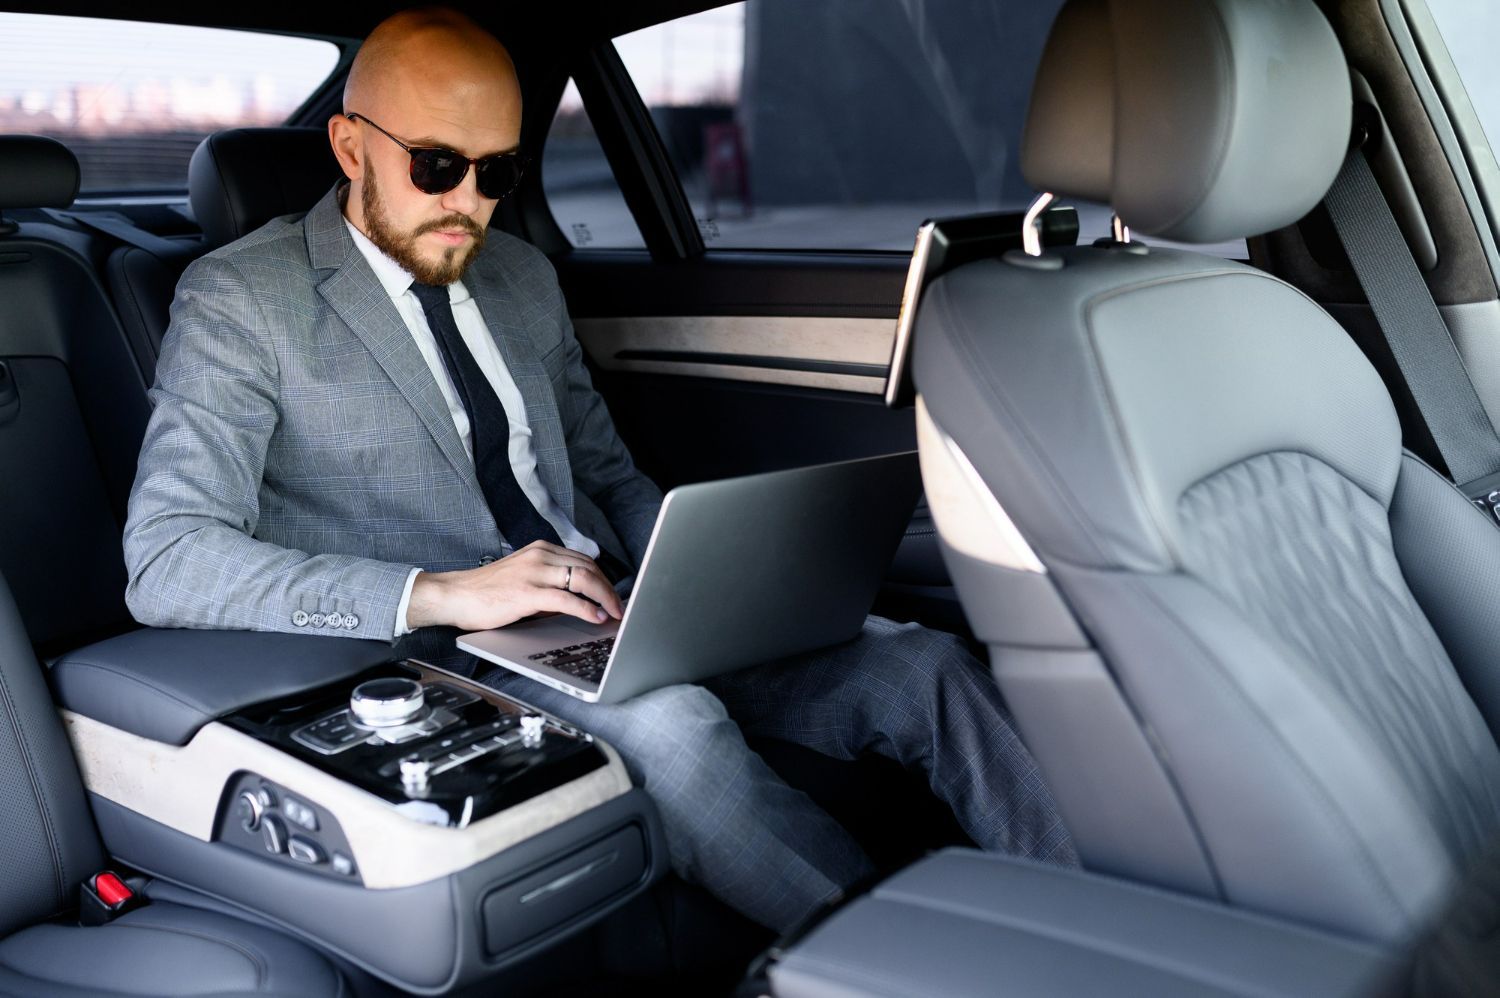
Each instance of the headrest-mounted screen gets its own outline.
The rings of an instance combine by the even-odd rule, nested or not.
[[[926,221],[919,227],[904,289],[884,395],[887,406],[893,408],[910,406],[916,396],[908,361],[912,331],[919,302],[925,288],[943,274],[961,265],[977,260],[999,256],[1023,246],[1026,215],[1021,213],[987,213]],[[1079,231],[1079,220],[1075,208],[1060,206],[1044,211],[1036,222],[1042,246],[1075,245]]]

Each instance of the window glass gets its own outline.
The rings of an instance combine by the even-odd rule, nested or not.
[[[1444,43],[1462,79],[1464,88],[1491,144],[1500,136],[1500,66],[1495,57],[1496,42],[1500,37],[1500,5],[1493,0],[1428,0],[1428,7],[1442,34]]]
[[[999,4],[937,0],[856,0],[812,5],[803,0],[748,0],[621,36],[614,43],[665,139],[709,247],[910,249],[916,227],[926,217],[990,210],[1023,210],[1034,195],[1018,171],[1017,155],[1030,84],[1048,29],[1062,0]]]
[[[574,246],[601,248],[642,248],[645,243],[623,197],[573,82],[569,80],[546,140],[542,166],[543,189],[556,221]]]
[[[339,47],[328,41],[279,35],[104,19],[0,13],[0,132],[41,134],[63,141],[79,158],[85,192],[183,191],[191,153],[204,136],[223,127],[281,125],[329,76],[339,60]]]
[[[744,0],[620,36],[613,44],[647,106],[688,197],[708,248],[910,251],[917,226],[927,218],[978,212],[1024,210],[1036,195],[1019,172],[1019,144],[1034,74],[1048,31],[1062,1],[855,0],[815,4],[800,0]],[[613,190],[596,201],[578,233],[568,232],[575,245],[610,245],[599,234],[630,219]],[[1100,205],[1079,205],[1082,242],[1110,235],[1111,212]],[[1246,244],[1241,240],[1199,249],[1243,258]],[[577,216],[574,204],[562,204],[557,213]],[[582,120],[582,114],[565,106],[564,113]],[[624,230],[639,239],[632,222]]]

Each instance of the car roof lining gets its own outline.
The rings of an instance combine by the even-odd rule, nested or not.
[[[657,23],[723,5],[732,0],[656,0],[626,4],[611,0],[553,0],[547,4],[526,0],[479,3],[458,0],[447,5],[459,9],[514,48],[518,62],[525,58],[526,46],[555,39],[565,40],[565,45],[543,44],[546,49],[587,47],[604,40]],[[351,7],[348,3],[313,0],[290,7],[271,4],[221,5],[190,4],[168,0],[140,0],[128,7],[128,20],[132,20],[361,39],[382,19],[412,4],[383,2]],[[117,2],[27,2],[20,0],[3,5],[10,12],[109,18],[120,18],[123,10]]]

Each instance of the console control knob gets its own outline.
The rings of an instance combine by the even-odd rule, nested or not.
[[[401,759],[399,766],[404,790],[409,796],[418,797],[424,796],[429,788],[429,776],[432,764],[428,761],[414,755]]]
[[[424,705],[423,686],[414,680],[402,678],[381,678],[360,683],[351,694],[350,708],[358,723],[369,728],[394,727],[409,723],[422,713]]]
[[[252,833],[259,831],[263,812],[262,803],[254,792],[247,790],[240,793],[237,799],[236,812],[240,820],[241,827],[246,831]]]
[[[274,854],[281,854],[286,848],[287,835],[285,825],[281,819],[273,815],[267,815],[262,819],[261,826],[262,842],[267,852]]]
[[[543,716],[532,714],[521,716],[520,723],[521,742],[523,746],[530,748],[537,748],[542,744],[544,733],[545,722]]]

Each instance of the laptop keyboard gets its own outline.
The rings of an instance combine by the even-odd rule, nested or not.
[[[561,671],[593,685],[598,685],[609,659],[615,640],[614,636],[595,640],[529,655],[527,660]]]

